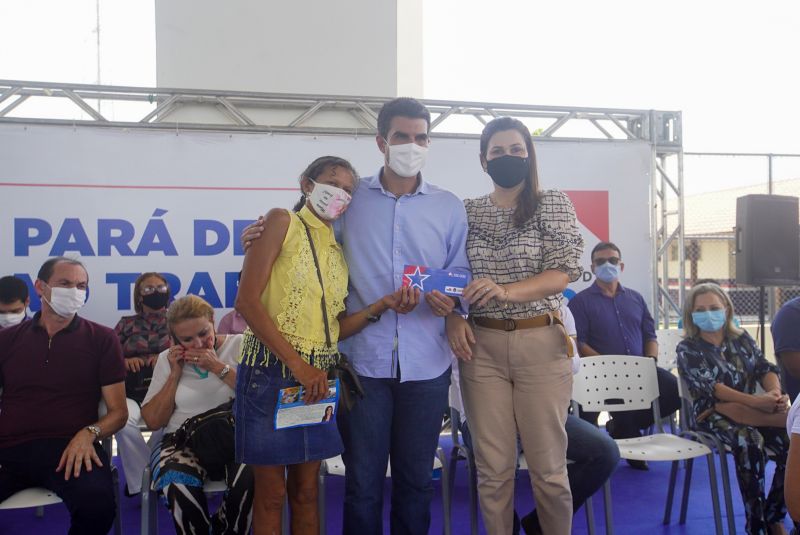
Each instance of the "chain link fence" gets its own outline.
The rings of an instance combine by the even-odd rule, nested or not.
[[[760,154],[684,153],[684,231],[686,291],[699,280],[710,279],[721,285],[730,295],[740,322],[746,327],[758,325],[760,296],[760,288],[737,283],[735,259],[734,227],[736,222],[736,198],[751,194],[770,194],[800,197],[800,154]],[[784,302],[800,296],[800,287],[767,287],[764,308],[767,325]],[[674,301],[678,304],[678,244],[672,244],[668,256],[670,279],[669,292]]]

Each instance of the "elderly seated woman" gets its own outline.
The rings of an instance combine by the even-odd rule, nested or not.
[[[777,367],[767,361],[749,334],[735,326],[733,305],[726,293],[716,284],[701,284],[694,287],[686,297],[684,313],[685,339],[677,345],[678,369],[694,400],[691,414],[697,429],[714,435],[729,447],[734,457],[739,485],[745,507],[747,534],[785,534],[784,519],[786,512],[784,496],[784,476],[789,440],[785,429],[788,407],[788,397],[782,394]],[[765,467],[768,453],[777,464],[769,494],[765,496]],[[755,392],[759,383],[765,392]]]
[[[154,272],[144,272],[136,279],[133,289],[133,303],[136,314],[122,317],[116,325],[115,330],[122,346],[126,369],[126,392],[128,415],[126,426],[115,435],[118,447],[119,454],[125,473],[127,495],[134,495],[140,493],[142,480],[138,475],[142,473],[149,460],[152,446],[161,440],[161,432],[153,432],[146,443],[139,428],[141,412],[140,406],[147,392],[154,366],[160,353],[172,345],[166,322],[166,311],[171,295],[169,285],[164,275]]]
[[[190,295],[174,301],[167,311],[167,324],[176,345],[158,355],[149,389],[142,405],[142,416],[150,429],[164,428],[165,434],[153,458],[153,489],[164,493],[173,516],[177,533],[249,533],[252,515],[253,477],[249,467],[235,463],[232,436],[229,451],[216,454],[214,459],[203,458],[179,438],[182,433],[176,433],[187,420],[228,402],[233,398],[236,381],[236,364],[241,348],[242,335],[215,335],[213,308],[201,298]],[[228,488],[220,508],[213,517],[209,516],[203,486],[206,477],[225,479]],[[195,427],[197,435],[212,433],[212,426]],[[215,437],[205,436],[207,442],[221,442]]]

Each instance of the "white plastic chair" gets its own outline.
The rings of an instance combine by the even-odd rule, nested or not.
[[[705,444],[663,432],[658,403],[659,392],[655,364],[652,359],[623,355],[599,356],[581,358],[581,372],[574,377],[573,400],[585,410],[592,412],[608,411],[612,412],[652,408],[658,433],[630,439],[616,440],[622,458],[643,461],[672,461],[670,481],[674,482],[680,460],[687,460],[687,477],[683,480],[686,487],[690,482],[690,468],[694,458],[705,456],[708,463],[714,517],[717,535],[723,534],[713,451]],[[663,522],[669,525],[675,484],[671,484],[668,493]],[[610,509],[610,492],[607,497],[607,505]]]
[[[470,535],[477,535],[478,531],[478,508],[477,485],[477,474],[474,455],[468,446],[462,443],[460,432],[461,430],[461,417],[458,409],[450,407],[451,436],[453,447],[450,454],[449,475],[447,483],[451,500],[455,485],[455,480],[457,464],[459,458],[463,458],[466,462],[468,483],[468,488],[470,519]]]
[[[668,370],[672,370],[676,368],[676,347],[683,339],[683,329],[658,329],[656,333],[658,344],[658,366]]]
[[[7,510],[29,508],[35,508],[37,517],[43,517],[43,507],[63,502],[54,492],[47,489],[39,487],[33,487],[19,491],[0,503],[0,510]],[[114,489],[116,514],[114,521],[114,531],[115,535],[122,535],[122,529],[120,517],[120,503],[118,473],[115,467],[112,464],[112,481]]]
[[[690,413],[694,400],[683,378],[679,372],[678,387],[682,403],[682,410],[687,416],[687,418],[682,418],[681,423],[684,430],[694,434],[711,448],[717,452],[720,461],[724,496],[728,526],[729,535],[735,535],[736,531],[732,499],[732,490],[727,461],[727,455],[732,450],[713,434],[699,430],[691,425],[691,420],[688,416]],[[774,456],[774,452],[768,448],[764,449],[768,457]],[[685,490],[684,501],[688,501],[688,491]]]
[[[141,505],[141,535],[158,535],[158,494],[151,489],[151,468],[149,465],[145,467],[142,478]],[[207,494],[223,492],[227,491],[227,485],[225,481],[217,480],[205,480],[203,490]],[[288,534],[286,523],[286,507],[284,507],[284,518],[283,527],[284,535]]]
[[[451,504],[450,500],[449,475],[448,466],[442,448],[437,448],[436,454],[434,458],[433,467],[434,471],[440,471],[441,475],[440,480],[442,492],[443,512],[444,523],[443,530],[444,535],[451,535],[451,519],[450,512]],[[345,465],[340,455],[335,457],[322,461],[320,472],[319,499],[320,523],[320,531],[321,535],[327,534],[325,519],[325,479],[328,475],[345,477]],[[391,478],[391,463],[387,464],[386,478]]]

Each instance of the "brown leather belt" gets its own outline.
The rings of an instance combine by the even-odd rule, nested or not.
[[[561,323],[559,315],[556,311],[555,313],[539,315],[531,318],[519,319],[498,319],[479,317],[471,317],[472,321],[477,325],[482,327],[510,332],[516,330],[543,327]]]

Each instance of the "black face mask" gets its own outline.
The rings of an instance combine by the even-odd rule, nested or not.
[[[148,307],[152,309],[157,310],[164,308],[167,304],[169,299],[169,294],[156,291],[156,292],[142,297],[142,303]]]
[[[529,159],[509,155],[505,155],[500,157],[487,161],[487,172],[495,183],[499,186],[505,188],[513,188],[522,182],[529,173]]]

